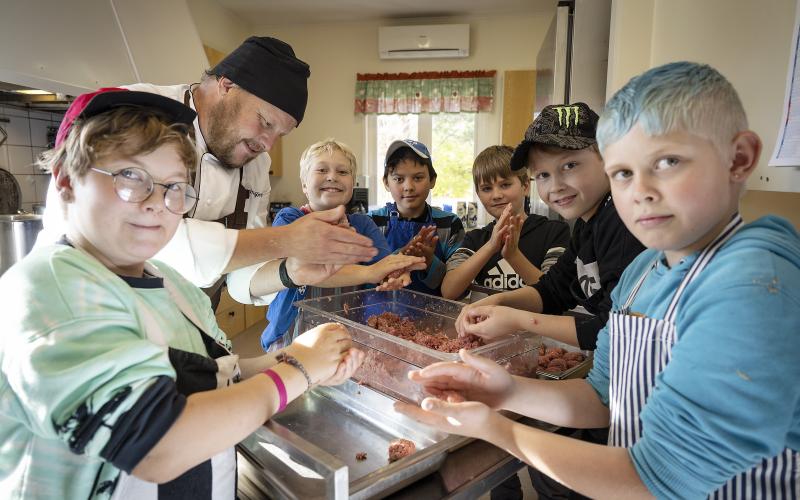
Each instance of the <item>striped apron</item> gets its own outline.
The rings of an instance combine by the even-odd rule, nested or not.
[[[630,448],[639,439],[642,433],[640,415],[654,386],[656,377],[671,360],[671,351],[676,339],[675,319],[678,301],[686,288],[708,264],[718,251],[743,223],[741,215],[737,214],[720,235],[702,251],[680,284],[671,301],[664,318],[660,320],[630,315],[630,308],[638,292],[655,263],[640,277],[621,310],[610,314],[609,325],[610,347],[609,358],[611,379],[609,394],[611,421],[609,436],[609,446]],[[716,499],[753,498],[800,498],[800,480],[797,476],[800,453],[787,448],[780,455],[764,460],[753,468],[731,479],[708,497]]]

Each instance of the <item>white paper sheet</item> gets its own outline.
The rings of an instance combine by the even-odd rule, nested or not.
[[[795,19],[791,55],[789,63],[783,116],[774,151],[768,165],[779,167],[783,166],[794,167],[800,166],[800,77],[798,73],[800,61],[800,52],[798,52],[800,19],[800,0],[798,0],[795,13]]]

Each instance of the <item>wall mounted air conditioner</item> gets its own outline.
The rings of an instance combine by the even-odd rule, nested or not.
[[[448,25],[429,25],[380,27],[378,35],[379,57],[383,59],[449,58],[469,57],[469,24],[450,24]]]

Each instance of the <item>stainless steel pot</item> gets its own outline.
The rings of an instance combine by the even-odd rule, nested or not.
[[[39,231],[42,229],[42,216],[34,214],[20,214],[16,215],[0,215],[0,276],[15,263],[23,258],[32,249]]]

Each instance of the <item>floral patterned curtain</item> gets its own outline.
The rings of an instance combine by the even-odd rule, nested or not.
[[[462,71],[383,74],[357,74],[355,94],[355,113],[372,114],[390,114],[456,112],[486,112],[492,110],[493,103],[496,71]]]

